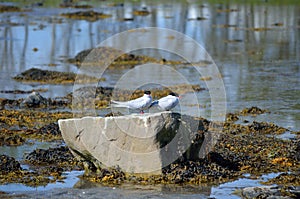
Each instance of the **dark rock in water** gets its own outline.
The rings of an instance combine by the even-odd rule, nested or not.
[[[61,146],[63,147],[57,148],[51,148],[46,150],[44,149],[37,149],[27,155],[25,158],[26,161],[34,165],[44,165],[53,164],[57,165],[59,164],[68,163],[72,162],[74,157],[72,155],[67,147]]]
[[[15,158],[7,156],[8,155],[1,155],[0,158],[0,174],[6,174],[10,172],[13,172],[22,170],[19,162],[15,160]]]
[[[47,105],[47,99],[42,96],[37,92],[34,92],[32,93],[26,98],[21,102],[20,107],[38,107],[42,105]]]

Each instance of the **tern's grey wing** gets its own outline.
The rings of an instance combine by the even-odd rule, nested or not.
[[[134,100],[132,100],[128,102],[128,106],[132,109],[138,109],[142,110],[147,108],[151,105],[152,99],[151,97],[140,97],[142,98],[138,98]]]
[[[175,97],[170,97],[169,96],[159,99],[158,105],[160,109],[165,110],[169,110],[175,107],[178,103],[179,102],[177,98]]]

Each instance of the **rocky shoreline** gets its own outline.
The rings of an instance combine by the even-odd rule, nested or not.
[[[300,185],[299,171],[300,165],[300,145],[299,132],[290,132],[295,134],[295,139],[284,140],[276,137],[276,135],[284,133],[289,130],[271,123],[253,121],[252,123],[238,124],[236,123],[238,116],[248,114],[255,115],[267,112],[256,107],[252,107],[243,110],[237,113],[231,113],[227,115],[227,119],[225,123],[214,123],[223,127],[220,138],[213,151],[208,154],[205,158],[194,161],[179,160],[164,168],[162,175],[145,177],[131,175],[127,175],[118,168],[104,169],[94,174],[92,166],[81,178],[89,181],[106,185],[127,183],[140,184],[203,184],[211,185],[227,182],[237,179],[245,174],[249,174],[253,176],[260,176],[267,173],[274,173],[283,172],[279,176],[265,183],[268,184],[277,184],[281,186],[280,191],[281,195],[295,197],[295,193],[290,190],[291,185],[296,186]],[[1,108],[0,113],[0,144],[7,146],[19,146],[31,141],[40,141],[47,142],[62,141],[62,146],[57,148],[50,148],[46,150],[41,149],[37,149],[26,155],[19,161],[12,157],[5,155],[1,155],[0,164],[1,170],[0,183],[21,183],[30,186],[39,186],[58,181],[64,178],[62,173],[67,171],[84,169],[84,163],[74,158],[66,146],[63,146],[63,141],[57,124],[57,120],[63,118],[72,118],[71,112],[49,112],[41,111],[37,108],[33,110],[29,109],[9,110]],[[205,127],[202,131],[206,133],[208,126],[213,123],[203,118],[197,118],[203,122]],[[29,165],[30,170],[22,169],[21,164]]]
[[[246,174],[256,177],[269,173],[282,173],[277,177],[265,183],[280,185],[279,193],[284,196],[296,197],[297,193],[292,191],[291,186],[300,187],[299,171],[300,165],[300,133],[278,126],[272,123],[242,120],[243,116],[250,116],[255,119],[258,114],[269,114],[269,110],[264,110],[257,107],[249,107],[235,113],[227,113],[225,122],[213,122],[203,118],[192,118],[203,122],[203,128],[198,131],[199,135],[207,132],[212,126],[223,130],[219,133],[220,137],[212,152],[200,159],[191,161],[183,158],[163,168],[161,175],[155,175],[146,177],[126,174],[118,168],[102,169],[97,171],[93,166],[74,158],[65,144],[57,123],[58,119],[65,119],[74,117],[70,110],[72,109],[72,100],[76,97],[83,98],[78,100],[81,104],[76,104],[77,108],[84,107],[90,98],[95,100],[95,109],[100,110],[107,107],[112,97],[116,100],[127,100],[135,98],[142,94],[142,90],[131,91],[117,90],[107,87],[82,87],[76,91],[77,97],[70,93],[64,97],[50,98],[43,97],[44,90],[20,91],[8,91],[12,93],[30,94],[25,98],[15,99],[0,98],[0,146],[21,146],[29,143],[33,144],[38,141],[51,143],[56,141],[61,143],[58,148],[36,149],[19,160],[0,153],[0,184],[13,183],[20,183],[34,187],[65,180],[62,172],[88,169],[80,178],[95,183],[107,185],[117,185],[128,183],[145,185],[158,184],[176,184],[213,185],[232,181],[241,177]],[[76,75],[71,73],[49,71],[32,68],[15,77],[17,81],[34,82],[40,82],[49,84],[66,83],[64,84],[74,83]],[[115,66],[120,69],[130,67],[137,63],[150,61],[161,62],[168,64],[175,64],[175,62],[164,60],[153,60],[147,57],[125,54],[110,66],[113,70]],[[152,97],[157,98],[164,96],[172,90],[180,94],[191,92],[197,92],[205,90],[198,85],[176,85],[172,87],[152,89]],[[80,64],[91,50],[81,52],[71,61]],[[285,140],[276,137],[287,132],[294,134],[296,138]],[[106,117],[119,115],[119,113],[109,113]],[[26,165],[31,169],[23,169],[21,165]],[[100,49],[104,52],[111,53],[106,49]]]

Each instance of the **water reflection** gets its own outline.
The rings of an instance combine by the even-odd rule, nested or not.
[[[191,37],[204,46],[217,63],[221,71],[227,92],[229,111],[237,110],[246,106],[255,105],[270,109],[274,112],[280,112],[287,120],[274,116],[276,120],[280,120],[285,125],[299,129],[299,104],[298,99],[299,95],[300,63],[300,20],[299,16],[300,10],[300,5],[274,5],[269,3],[253,4],[213,4],[191,0],[184,3],[176,3],[166,2],[157,4],[150,1],[133,2],[125,1],[123,5],[115,7],[107,6],[107,3],[97,4],[96,11],[112,14],[111,18],[104,19],[93,22],[82,20],[75,20],[63,18],[58,14],[74,11],[70,9],[60,9],[34,8],[32,12],[18,13],[1,13],[0,46],[0,90],[30,90],[34,87],[42,87],[50,90],[45,95],[49,97],[61,96],[71,91],[73,86],[20,84],[12,80],[11,77],[29,68],[36,67],[44,69],[76,72],[78,67],[61,61],[66,58],[73,57],[82,50],[93,47],[114,34],[134,28],[154,26],[176,30]],[[138,16],[133,14],[133,10],[146,10],[151,13],[146,16]],[[118,77],[114,73],[107,84],[112,86]],[[17,95],[1,95],[1,97],[17,98],[25,96]],[[155,42],[168,42],[163,37],[156,37]],[[203,104],[210,100],[209,93],[205,94]],[[181,46],[185,50],[189,50],[194,53],[188,46]],[[205,82],[199,80],[199,84],[205,87]],[[135,41],[127,41],[124,45],[130,43]],[[189,74],[193,79],[193,73]],[[187,68],[185,73],[189,73]]]

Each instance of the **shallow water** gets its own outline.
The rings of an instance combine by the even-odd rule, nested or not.
[[[51,70],[78,72],[78,67],[61,61],[67,58],[73,57],[80,51],[97,45],[114,34],[134,28],[154,26],[172,29],[181,32],[194,39],[206,49],[216,63],[221,73],[226,90],[228,112],[237,111],[243,107],[256,106],[270,110],[272,114],[264,116],[263,118],[294,130],[299,130],[300,106],[298,98],[300,94],[300,80],[299,5],[274,5],[263,3],[257,5],[247,4],[214,4],[204,3],[200,5],[195,3],[185,4],[180,3],[153,4],[141,3],[133,3],[133,8],[147,7],[153,14],[146,16],[133,16],[133,21],[121,21],[124,17],[128,17],[130,5],[122,7],[110,7],[105,4],[96,6],[96,11],[112,14],[113,17],[93,22],[82,20],[74,20],[63,18],[59,14],[71,11],[70,9],[64,9],[37,7],[33,7],[31,12],[24,12],[23,16],[18,13],[1,13],[0,46],[1,50],[0,59],[0,87],[0,91],[16,90],[49,89],[41,95],[48,97],[56,97],[63,96],[72,91],[74,85],[44,85],[29,83],[24,84],[14,81],[11,77],[33,67]],[[186,76],[191,84],[197,83],[206,88],[206,82],[195,76],[195,71],[189,67],[175,69]],[[102,86],[113,86],[127,70],[104,73],[107,81],[99,83]],[[204,91],[199,94],[200,104],[208,106],[200,112],[206,117],[210,115],[210,92]],[[156,51],[150,51],[144,50],[144,53],[160,57],[172,58],[172,55]],[[27,96],[23,94],[5,94],[1,93],[1,97],[12,98],[19,98]],[[252,28],[271,28],[266,31],[254,30]],[[198,17],[205,17],[207,20],[193,20]],[[157,37],[158,41],[165,41],[165,37]],[[131,45],[130,40],[126,45]],[[234,10],[230,13],[228,9]],[[32,50],[37,47],[37,51]]]
[[[78,68],[74,65],[64,62],[64,58],[72,58],[79,52],[85,49],[97,46],[102,41],[117,33],[135,28],[148,27],[154,27],[169,28],[181,32],[194,39],[204,47],[216,63],[221,74],[226,89],[227,105],[227,112],[239,111],[246,107],[257,106],[263,109],[268,109],[272,113],[244,119],[260,121],[269,121],[294,131],[300,131],[300,23],[300,5],[263,3],[255,4],[215,4],[204,1],[201,5],[192,1],[162,4],[145,1],[131,3],[125,2],[124,6],[111,7],[105,2],[101,3],[92,1],[96,11],[112,14],[112,18],[103,19],[93,22],[82,20],[74,20],[63,18],[59,14],[74,10],[69,8],[39,7],[32,7],[32,11],[21,13],[0,13],[0,91],[46,89],[48,90],[40,94],[46,97],[59,97],[65,95],[73,90],[73,85],[42,85],[35,83],[28,83],[24,84],[14,81],[12,77],[24,71],[33,67],[50,70],[77,72]],[[209,89],[196,93],[200,104],[200,115],[209,118],[211,113],[211,98]],[[206,82],[199,79],[199,75],[195,75],[195,70],[190,67],[179,67],[175,69],[183,74],[191,84],[198,84],[207,89]],[[113,86],[128,70],[118,70],[105,73],[106,82],[100,82],[100,86]],[[226,184],[211,189],[213,197],[219,198],[229,194],[233,189],[227,189]],[[187,94],[179,106],[186,112],[192,112],[195,106],[194,102],[189,101],[189,94]],[[162,58],[177,58],[172,55],[159,51],[151,51],[146,50],[138,52]],[[132,16],[132,9],[146,7],[152,14],[147,16]],[[23,98],[28,94],[10,94],[0,93],[1,98]],[[0,186],[2,190],[19,190],[18,185]],[[236,186],[253,186],[249,181],[236,181]],[[170,197],[156,193],[149,192],[149,197]],[[23,151],[20,146],[15,153],[18,158],[22,157]],[[204,197],[203,194],[187,195],[182,194],[181,197]],[[123,194],[122,197],[141,197],[140,192],[127,196]],[[10,155],[9,149],[0,148],[1,152]],[[105,193],[110,192],[110,188],[103,188],[99,191]],[[164,42],[166,37],[157,37],[158,42]],[[123,17],[135,19],[132,21],[122,21]],[[120,191],[109,196],[111,197],[120,196]],[[141,73],[141,78],[145,78],[149,75]],[[127,41],[128,46],[135,41]],[[60,187],[59,183],[50,187]],[[98,112],[103,115],[107,110]],[[203,16],[205,20],[196,19]],[[270,30],[263,30],[263,28],[270,28]],[[177,84],[172,82],[170,77],[169,83]],[[72,183],[66,187],[73,187]],[[32,148],[41,146],[37,144]]]
[[[44,198],[48,197],[53,198],[137,198],[135,199],[142,198],[207,198],[209,197],[219,199],[237,199],[241,197],[232,193],[245,187],[260,186],[260,182],[266,181],[279,175],[275,173],[264,175],[256,179],[251,179],[249,174],[244,177],[234,181],[222,184],[218,186],[208,186],[178,185],[142,185],[124,184],[120,186],[103,186],[79,180],[75,177],[83,173],[79,171],[73,171],[71,172],[65,173],[66,179],[64,183],[50,184],[44,187],[40,187],[32,188],[16,184],[12,184],[5,186],[0,186],[0,191],[6,191],[16,198]],[[73,187],[72,190],[68,188]]]

